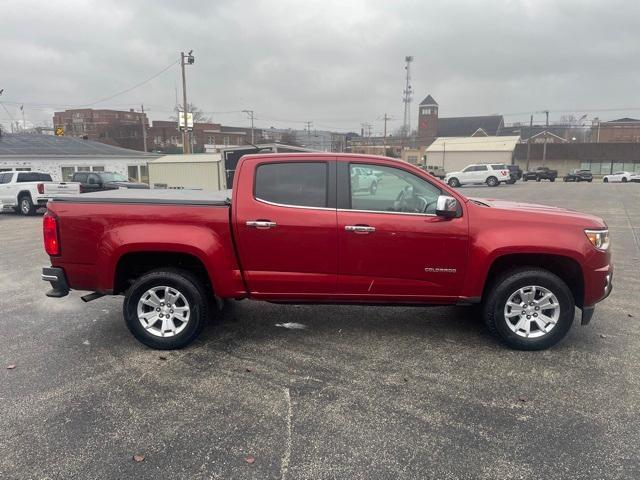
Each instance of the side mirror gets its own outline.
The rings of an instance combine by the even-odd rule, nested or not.
[[[445,218],[455,218],[459,216],[459,212],[458,203],[456,199],[452,197],[444,195],[440,195],[437,200],[436,205],[436,215]]]

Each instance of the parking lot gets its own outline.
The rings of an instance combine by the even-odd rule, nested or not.
[[[603,216],[611,229],[615,270],[613,294],[598,307],[590,326],[580,327],[579,314],[566,340],[552,349],[540,352],[510,351],[491,338],[471,308],[413,308],[342,306],[287,306],[238,301],[192,346],[182,351],[160,352],[145,348],[130,335],[121,317],[121,297],[105,297],[84,305],[77,291],[63,300],[44,297],[48,285],[40,280],[40,269],[48,260],[42,248],[41,218],[0,214],[0,386],[0,479],[74,478],[303,479],[503,478],[508,479],[575,478],[638,479],[640,470],[640,184],[604,184],[597,182],[576,184],[527,182],[497,187],[464,187],[459,190],[469,196],[512,199],[577,209]],[[286,329],[277,324],[299,322],[305,329]]]

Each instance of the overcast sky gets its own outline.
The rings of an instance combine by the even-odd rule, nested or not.
[[[640,2],[633,0],[430,1],[290,0],[257,1],[207,0],[187,1],[165,0],[67,0],[60,2],[21,0],[2,0],[0,15],[0,88],[5,90],[0,100],[10,113],[0,108],[0,121],[8,125],[10,115],[21,120],[18,104],[24,104],[25,118],[36,124],[50,123],[53,110],[89,104],[94,108],[139,109],[142,103],[152,119],[167,119],[181,93],[178,60],[180,51],[194,49],[195,65],[187,67],[189,100],[223,124],[239,126],[249,124],[242,109],[254,109],[258,126],[303,128],[308,119],[316,128],[359,131],[361,122],[373,123],[375,133],[381,132],[384,112],[395,117],[390,129],[401,125],[403,110],[404,56],[413,54],[412,83],[415,92],[411,126],[416,126],[417,104],[430,92],[440,105],[440,116],[504,114],[506,123],[530,118],[528,112],[550,109],[555,119],[563,112],[607,118],[640,115]],[[173,62],[177,63],[145,85],[106,101],[94,103],[151,77]],[[603,111],[612,108],[627,108],[622,111]]]

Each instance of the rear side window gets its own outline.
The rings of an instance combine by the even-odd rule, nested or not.
[[[48,182],[52,181],[51,175],[47,174],[34,172],[27,172],[23,173],[19,173],[17,179],[17,183],[32,182]]]
[[[11,173],[0,173],[0,184],[2,184],[9,183],[13,174]]]
[[[75,175],[74,173],[73,180],[75,182],[86,183],[87,181],[87,173],[76,173]]]
[[[484,171],[488,170],[486,165],[480,165],[475,167],[475,171]]]
[[[493,168],[491,169],[498,170],[507,169],[507,166],[504,164],[494,164],[490,166]]]
[[[255,199],[286,205],[309,207],[327,207],[327,190],[328,166],[326,162],[287,162],[285,163],[274,163],[259,165],[256,171],[255,182]]]

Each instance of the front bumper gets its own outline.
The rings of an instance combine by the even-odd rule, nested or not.
[[[581,325],[585,325],[589,324],[591,320],[595,310],[595,304],[590,306],[584,306],[582,309]],[[599,300],[601,301],[605,299],[609,296],[611,292],[613,287],[612,282],[613,271],[611,269],[605,278],[604,296]]]
[[[56,298],[60,298],[68,295],[70,289],[67,282],[65,274],[63,269],[55,267],[43,267],[41,276],[42,280],[50,282],[52,289],[46,292],[46,296]]]

